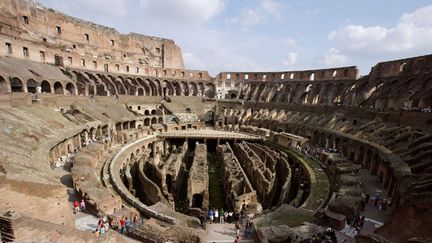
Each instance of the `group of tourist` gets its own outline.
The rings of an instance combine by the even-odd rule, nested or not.
[[[84,200],[82,198],[80,202],[76,199],[75,201],[74,199],[73,206],[73,213],[75,214],[80,211],[85,211],[86,209],[86,204]]]
[[[380,195],[381,194],[377,192],[375,196],[370,198],[371,199],[367,200],[371,206],[378,207],[379,210],[381,211],[385,211],[387,207],[388,207],[390,203],[390,199],[385,198]]]
[[[221,210],[215,209],[209,209],[208,214],[209,223],[223,223],[227,222],[230,223],[235,220],[234,215],[235,214],[231,211],[224,211],[223,207]]]
[[[94,232],[96,236],[97,237],[98,237],[103,234],[110,228],[117,231],[122,234],[126,234],[131,228],[132,227],[138,223],[138,215],[136,214],[131,214],[130,217],[123,216],[118,220],[114,219],[113,218],[109,224],[107,217],[106,216],[102,217],[99,219],[97,227]]]
[[[312,236],[306,237],[299,235],[290,236],[283,242],[296,243],[338,243],[337,238],[334,229],[330,228],[328,228],[328,229],[320,233],[311,235]]]

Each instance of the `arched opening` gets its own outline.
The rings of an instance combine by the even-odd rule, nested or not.
[[[230,98],[232,99],[236,99],[237,95],[235,93],[231,93]]]
[[[193,194],[192,201],[192,208],[202,208],[203,202],[203,195],[199,194]]]
[[[76,95],[75,88],[73,84],[71,83],[67,83],[66,88],[67,95]]]
[[[37,84],[35,80],[31,79],[27,81],[27,92],[30,93],[36,93],[37,91]]]
[[[208,126],[214,126],[214,112],[212,111],[207,111],[205,115],[205,125]]]
[[[163,123],[163,118],[161,117],[158,118],[158,123]]]
[[[169,174],[167,174],[166,177],[166,182],[167,188],[169,193],[172,193],[172,176]]]
[[[55,82],[54,85],[54,93],[57,94],[63,94],[63,85],[59,82]]]
[[[24,92],[23,85],[23,84],[21,80],[17,78],[13,78],[10,82],[11,90],[13,92]]]
[[[0,76],[0,94],[4,94],[8,93],[8,85],[6,81],[3,77]]]
[[[157,121],[156,117],[153,117],[151,121],[151,124],[156,124],[157,122]]]
[[[45,80],[41,82],[41,92],[44,93],[51,93],[51,86],[49,82]]]
[[[207,84],[205,87],[205,96],[208,98],[214,98],[215,94],[215,86],[212,84]]]
[[[144,126],[150,126],[150,119],[148,118],[147,117],[144,121]]]
[[[139,88],[138,91],[138,96],[144,96],[144,89],[143,88]]]

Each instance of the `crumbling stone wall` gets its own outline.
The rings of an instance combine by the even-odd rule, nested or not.
[[[258,200],[263,204],[263,208],[269,206],[271,198],[271,192],[274,185],[275,179],[274,166],[269,168],[261,159],[250,147],[246,142],[242,142],[234,145],[234,152],[236,156],[239,160],[243,168],[250,179],[254,189],[257,191]]]
[[[223,164],[224,188],[226,195],[225,201],[229,208],[230,209],[239,214],[244,205],[246,207],[254,213],[258,213],[262,211],[262,207],[257,198],[257,194],[249,180],[248,176],[247,176],[235,155],[233,151],[228,143],[217,146],[217,152],[219,157]]]
[[[196,144],[195,147],[194,157],[189,173],[187,194],[187,198],[189,202],[189,207],[194,208],[200,208],[206,211],[209,206],[209,193],[208,189],[209,183],[208,167],[207,156],[207,144]]]

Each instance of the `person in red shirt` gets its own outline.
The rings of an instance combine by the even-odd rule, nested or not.
[[[124,218],[122,217],[120,220],[120,229],[122,234],[125,234],[126,233],[126,229],[125,224],[126,222]]]
[[[73,203],[73,213],[76,214],[77,212],[78,210],[79,212],[79,203],[76,199]]]

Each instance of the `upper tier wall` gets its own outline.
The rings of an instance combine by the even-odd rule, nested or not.
[[[326,69],[295,71],[273,72],[224,72],[220,73],[217,77],[219,81],[235,80],[250,81],[302,81],[327,80],[352,80],[357,79],[359,74],[359,70],[354,65],[349,67],[345,67]]]
[[[14,50],[24,42],[31,47],[45,52],[45,61],[53,62],[53,56],[57,55],[68,61],[69,56],[79,61],[78,57],[95,60],[100,63],[109,61],[119,63],[127,63],[131,65],[179,69],[184,69],[184,64],[180,48],[171,40],[132,33],[125,35],[120,33],[114,29],[77,19],[37,4],[31,4],[23,0],[5,0],[0,2],[0,10],[1,36],[8,39],[7,43],[11,44],[12,51],[9,55],[21,58],[23,50]],[[30,60],[40,61],[39,50],[35,55],[29,56]]]

